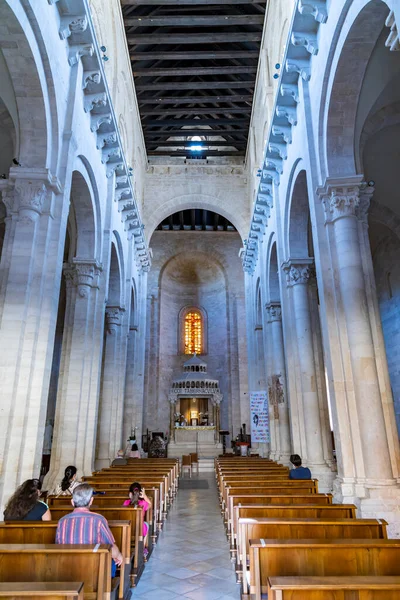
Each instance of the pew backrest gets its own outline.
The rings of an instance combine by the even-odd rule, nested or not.
[[[22,598],[41,600],[83,600],[84,596],[83,590],[84,586],[83,582],[5,582],[0,582],[0,598],[6,598],[9,600],[18,600]]]
[[[268,579],[268,600],[305,600],[324,600],[328,598],[357,598],[357,600],[398,600],[400,596],[400,577],[380,576],[342,576],[340,577],[272,577]]]

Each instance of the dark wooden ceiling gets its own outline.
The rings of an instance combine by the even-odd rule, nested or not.
[[[200,136],[202,141],[196,143],[204,149],[196,156],[244,156],[246,148],[266,3],[255,0],[165,0],[161,2],[153,0],[121,0],[127,39],[148,155],[193,156],[191,137]]]
[[[208,231],[231,232],[236,232],[236,229],[228,219],[214,212],[201,209],[189,209],[174,213],[165,219],[158,225],[157,230],[164,231]]]

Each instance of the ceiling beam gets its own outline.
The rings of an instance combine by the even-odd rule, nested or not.
[[[204,67],[182,68],[151,68],[153,67],[139,69],[135,68],[133,70],[133,75],[141,77],[160,76],[164,77],[175,76],[188,76],[217,75],[234,74],[257,73],[257,66],[241,66],[236,66]],[[164,56],[168,56],[167,52]]]
[[[199,135],[208,136],[218,136],[238,134],[239,135],[247,135],[248,131],[248,127],[244,129],[229,130],[223,129],[216,130],[208,129],[175,129],[167,131],[150,131],[146,130],[144,133],[146,138],[153,137],[159,137],[186,136],[194,136]]]
[[[155,127],[176,126],[180,127],[185,126],[210,126],[231,125],[236,126],[249,124],[250,120],[249,118],[245,119],[237,119],[221,118],[219,119],[172,119],[152,120],[142,121],[142,126],[147,132],[149,127]]]
[[[258,59],[259,53],[258,51],[234,51],[196,51],[180,52],[176,51],[168,52],[137,52],[135,51],[131,52],[130,57],[132,61],[153,60],[197,60],[242,59],[244,58],[249,59]]]
[[[252,109],[249,105],[242,108],[217,108],[213,107],[207,108],[191,108],[179,107],[171,109],[155,107],[154,109],[142,110],[140,113],[142,117],[161,115],[219,115],[251,113]],[[146,125],[149,121],[142,121],[142,125]]]
[[[124,19],[124,23],[125,27],[161,27],[165,26],[172,27],[197,27],[205,26],[209,27],[237,25],[263,25],[265,15],[261,14],[253,15],[244,14],[242,15],[220,15],[200,16],[196,15],[188,16],[154,16],[146,17],[144,16],[130,17]]]
[[[147,156],[176,156],[193,158],[195,157],[194,153],[192,157],[190,151],[180,150],[175,151],[171,150],[165,150],[161,151],[155,150],[147,150]],[[204,157],[215,157],[236,156],[244,158],[245,154],[245,150],[229,151],[225,151],[209,150],[204,152]]]
[[[153,148],[162,147],[170,147],[185,148],[190,150],[190,145],[193,145],[193,142],[174,140],[176,141],[148,141],[148,146]],[[235,146],[245,148],[247,143],[245,140],[235,141],[209,141],[203,142],[205,148],[212,147],[230,147],[228,146],[237,147]],[[200,144],[200,142],[195,142],[196,146]]]
[[[143,84],[137,81],[135,83],[135,88],[140,91],[177,90],[189,90],[212,89],[247,89],[255,87],[255,80],[249,81],[212,81],[208,82],[202,81],[190,81],[178,82],[174,81],[166,82],[160,82],[148,84]],[[143,98],[139,97],[139,101],[141,102]]]
[[[165,6],[185,6],[208,5],[243,5],[260,4],[265,5],[265,1],[255,0],[162,0],[162,4]],[[128,6],[132,5],[136,6],[160,6],[160,0],[121,0],[121,6]]]
[[[218,33],[178,33],[160,34],[157,32],[150,34],[127,34],[127,41],[128,45],[133,45],[148,44],[152,45],[159,44],[202,44],[224,43],[247,42],[261,42],[262,32],[240,32]]]
[[[221,95],[209,96],[196,96],[188,97],[190,96],[183,97],[145,98],[139,97],[138,99],[139,105],[146,104],[195,104],[214,103],[245,102],[252,102],[253,95],[237,95],[219,94]],[[229,109],[225,110],[229,112]]]

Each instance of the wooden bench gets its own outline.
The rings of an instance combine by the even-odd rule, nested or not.
[[[340,539],[318,540],[298,540],[288,539],[282,540],[262,539],[256,541],[250,540],[250,594],[254,594],[254,600],[261,600],[261,593],[268,593],[268,578],[290,576],[400,576],[400,540],[385,539],[375,540],[348,540]]]
[[[305,600],[341,600],[400,600],[400,577],[380,576],[360,576],[350,577],[343,576],[341,577],[273,577],[268,579],[268,600]]]
[[[231,547],[231,553],[235,556],[236,541],[238,532],[238,526],[239,518],[257,519],[260,518],[285,519],[305,518],[316,519],[356,519],[356,506],[352,504],[306,505],[242,505],[239,504],[233,508]]]
[[[111,545],[105,545],[96,546],[90,545],[67,545],[44,544],[38,545],[0,544],[0,581],[15,582],[69,582],[84,581],[84,600],[111,600],[112,596],[111,577]]]
[[[10,600],[32,599],[37,600],[83,600],[84,596],[83,589],[84,585],[83,582],[32,582],[28,583],[12,582],[0,583],[0,598],[6,598]]]
[[[255,518],[240,518],[238,523],[236,571],[238,575],[238,579],[246,584],[246,574],[249,556],[249,539],[255,539],[318,539],[387,539],[387,522],[379,519],[309,519],[299,518],[289,519]]]
[[[304,504],[325,505],[332,504],[332,494],[317,494],[277,495],[259,493],[261,494],[244,494],[240,493],[229,493],[228,498],[225,522],[228,539],[230,539],[233,534],[233,512],[234,506],[241,504],[267,504],[271,505],[276,504],[282,505],[286,504],[289,505]]]
[[[9,522],[0,522],[0,544],[54,544],[58,521],[29,521],[21,522],[11,521]],[[109,526],[116,543],[125,559],[120,568],[120,583],[118,597],[126,599],[130,594],[131,551],[131,525],[130,521],[109,521]]]
[[[136,586],[144,569],[143,550],[143,511],[141,508],[125,507],[101,507],[92,505],[91,510],[104,516],[108,522],[113,521],[131,521],[131,553],[133,550],[133,558],[131,562],[131,571],[130,575],[131,579],[132,587]],[[51,508],[52,519],[57,520],[72,511],[72,506],[59,507]]]
[[[228,500],[228,496],[232,494],[236,494],[241,492],[251,494],[283,494],[287,495],[308,494],[314,494],[318,493],[318,480],[308,480],[292,481],[288,480],[284,481],[264,481],[259,483],[249,482],[245,480],[233,485],[228,483],[223,487],[222,498],[221,496],[222,511],[226,507]]]

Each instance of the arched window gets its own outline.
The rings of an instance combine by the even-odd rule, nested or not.
[[[192,310],[186,314],[184,325],[184,354],[202,354],[203,350],[203,321],[201,313],[198,311]]]

